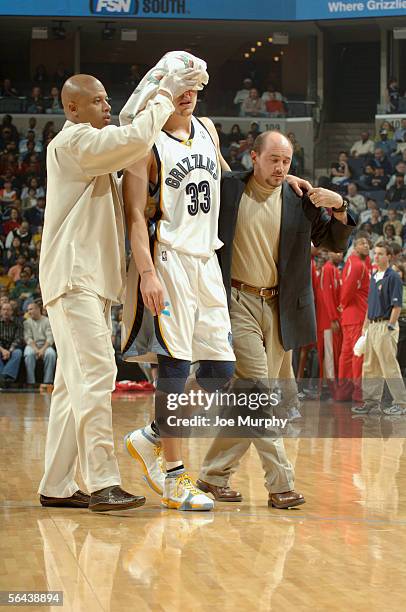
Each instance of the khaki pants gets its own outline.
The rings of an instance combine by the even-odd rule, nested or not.
[[[39,488],[40,493],[47,496],[69,497],[79,488],[75,480],[75,476],[78,458],[83,479],[89,492],[120,484],[120,476],[114,449],[112,426],[111,392],[114,388],[116,368],[111,338],[111,302],[84,288],[76,287],[48,305],[47,310],[58,353],[54,387],[51,403],[45,457],[45,472]]]
[[[286,405],[294,405],[297,401],[297,389],[292,366],[292,353],[284,351],[279,338],[279,320],[277,298],[265,299],[239,291],[233,288],[230,313],[233,337],[233,346],[236,357],[236,377],[246,379],[283,379],[292,383],[284,386],[284,395],[288,395]],[[236,470],[240,460],[252,442],[255,446],[260,457],[265,473],[265,485],[270,493],[284,492],[293,489],[294,479],[293,465],[288,461],[282,439],[260,438],[252,439],[248,438],[234,439],[218,437],[214,440],[204,460],[199,478],[216,486],[227,486],[230,477]]]
[[[371,407],[375,407],[379,405],[381,401],[384,388],[384,383],[386,382],[393,399],[393,403],[406,409],[406,391],[397,357],[397,346],[399,334],[399,329],[397,325],[394,331],[388,331],[388,321],[373,322],[369,325],[366,340],[362,376],[363,399],[365,403]]]

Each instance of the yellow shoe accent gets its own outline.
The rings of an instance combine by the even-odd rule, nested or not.
[[[131,456],[140,463],[143,471],[145,479],[150,488],[155,491],[158,495],[162,495],[163,491],[157,487],[155,483],[151,479],[149,476],[148,470],[146,465],[142,458],[134,447],[131,442],[130,438],[129,436],[126,440],[127,449]],[[154,452],[159,458],[161,455],[161,446],[154,446]]]

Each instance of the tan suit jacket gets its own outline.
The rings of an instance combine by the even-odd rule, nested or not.
[[[94,128],[89,124],[77,124],[67,121],[62,129],[48,146],[47,157],[48,184],[39,273],[44,305],[48,304],[75,286],[82,286],[113,302],[120,302],[124,291],[125,273],[125,237],[123,211],[117,188],[116,179],[112,174],[140,160],[148,154],[161,129],[175,108],[167,97],[158,94],[135,119],[132,124],[123,127],[107,126],[101,130]]]

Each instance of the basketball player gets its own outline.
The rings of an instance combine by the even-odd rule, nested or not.
[[[149,156],[126,170],[123,182],[124,200],[133,256],[140,275],[139,284],[142,304],[138,303],[136,321],[142,321],[135,343],[138,354],[156,353],[158,361],[156,407],[165,406],[168,393],[182,393],[189,373],[191,361],[201,361],[196,376],[197,383],[207,391],[212,392],[223,386],[233,375],[235,358],[231,345],[231,327],[222,277],[215,251],[223,245],[217,238],[221,165],[228,168],[220,153],[217,133],[210,119],[197,119],[193,114],[197,99],[197,91],[189,90],[175,100],[175,113],[165,124]],[[141,463],[150,486],[161,495],[164,506],[181,510],[211,510],[214,502],[197,488],[183,466],[179,440],[172,438],[161,439],[167,468],[165,474],[159,461],[161,446],[158,427],[154,424],[126,435],[126,445],[131,455]],[[145,214],[148,198],[148,191],[159,206],[152,256]]]

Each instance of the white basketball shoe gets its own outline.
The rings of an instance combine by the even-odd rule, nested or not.
[[[161,444],[158,437],[148,431],[150,427],[139,429],[127,434],[124,439],[127,450],[132,457],[140,463],[144,473],[144,479],[151,488],[158,494],[162,496],[164,487],[165,477],[162,454]]]
[[[213,500],[206,495],[199,489],[186,471],[177,471],[166,475],[163,496],[161,502],[162,505],[168,508],[184,511],[209,511],[213,509],[214,505]]]

